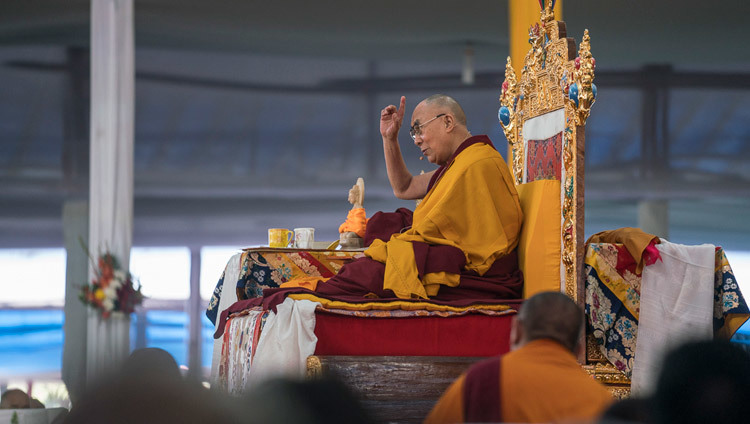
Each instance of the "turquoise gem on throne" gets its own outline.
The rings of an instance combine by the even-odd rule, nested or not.
[[[503,106],[499,109],[498,116],[498,117],[501,123],[505,126],[509,125],[510,119],[510,113],[509,109],[505,106]]]
[[[579,100],[578,99],[578,89],[577,84],[574,83],[570,85],[569,90],[569,99],[574,102],[575,106],[578,107]]]

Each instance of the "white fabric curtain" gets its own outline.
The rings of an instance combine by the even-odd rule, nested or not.
[[[262,330],[248,378],[246,388],[256,387],[269,378],[284,377],[299,379],[305,377],[307,357],[314,354],[318,339],[314,332],[316,321],[314,311],[320,303],[307,300],[294,300],[287,298],[282,304],[278,305],[276,313],[270,313]]]
[[[128,269],[132,236],[133,208],[133,142],[134,120],[134,63],[133,0],[91,0],[91,109],[90,132],[90,191],[89,250],[94,257],[106,251],[113,253],[122,264],[123,268]],[[87,381],[91,382],[117,367],[129,353],[129,319],[125,317],[114,317],[104,321],[93,311],[89,311],[87,330]],[[89,274],[92,278],[95,272],[90,265]]]
[[[634,395],[645,396],[652,394],[660,371],[663,358],[667,352],[685,342],[697,340],[709,340],[713,337],[714,274],[715,246],[710,244],[688,246],[669,242],[663,239],[657,246],[662,260],[645,267],[642,274],[639,321],[635,354],[633,364],[631,391]]]

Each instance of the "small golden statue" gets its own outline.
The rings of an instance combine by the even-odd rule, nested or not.
[[[363,178],[358,178],[355,185],[349,190],[348,201],[352,204],[352,208],[349,212],[346,220],[339,228],[340,237],[339,244],[343,249],[355,249],[364,247],[364,240],[366,225],[366,214],[363,206],[364,194],[364,182]]]

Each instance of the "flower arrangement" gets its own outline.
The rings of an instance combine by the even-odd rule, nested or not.
[[[113,254],[107,252],[99,256],[94,267],[96,275],[89,284],[83,285],[79,297],[83,303],[101,311],[102,318],[106,319],[114,312],[120,312],[127,314],[134,312],[135,307],[142,303],[144,298],[139,282],[134,283],[134,278],[129,272],[123,271],[118,260]]]

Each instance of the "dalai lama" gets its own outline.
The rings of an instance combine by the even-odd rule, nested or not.
[[[431,96],[419,103],[413,111],[409,133],[415,144],[430,162],[439,165],[439,169],[420,175],[412,175],[406,167],[398,144],[398,134],[403,122],[406,98],[401,96],[399,108],[391,104],[381,111],[380,126],[388,177],[395,195],[402,199],[423,199],[413,214],[404,209],[392,214],[377,214],[368,222],[365,242],[370,245],[362,257],[343,267],[337,275],[327,280],[290,281],[281,287],[301,286],[313,289],[319,296],[449,300],[460,299],[519,299],[522,295],[522,275],[518,269],[516,250],[523,218],[518,197],[507,165],[486,135],[472,136],[468,130],[465,115],[460,105],[449,96],[439,94]]]

